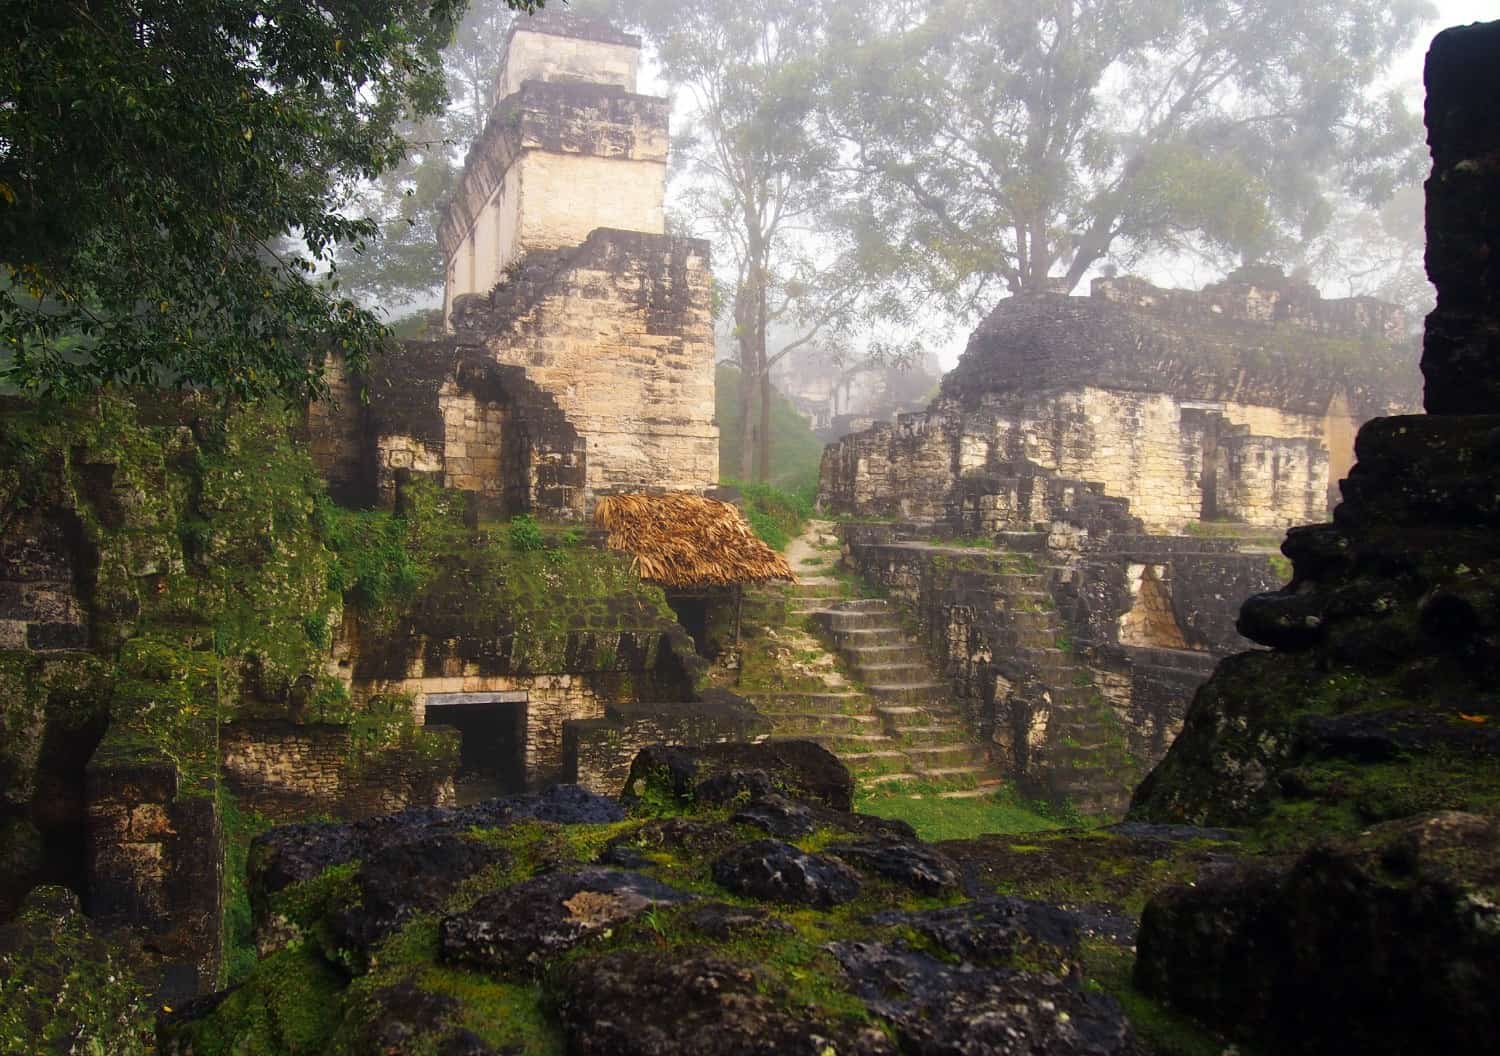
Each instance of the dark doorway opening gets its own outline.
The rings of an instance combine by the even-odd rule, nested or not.
[[[668,602],[678,622],[693,639],[698,653],[712,660],[715,651],[708,639],[708,603],[702,596],[678,596],[668,595]]]
[[[458,804],[463,805],[525,790],[526,697],[524,693],[470,694],[430,694],[426,701],[425,724],[429,726],[447,726],[457,730],[460,737],[460,759],[454,785]]]

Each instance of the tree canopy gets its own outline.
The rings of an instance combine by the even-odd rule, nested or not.
[[[376,228],[341,211],[357,183],[392,167],[405,153],[401,122],[439,110],[445,88],[439,51],[448,41],[467,0],[17,0],[0,23],[0,380],[30,391],[74,392],[112,381],[213,386],[242,396],[319,393],[323,350],[334,345],[358,365],[384,334],[381,325],[322,275],[338,247],[364,243]],[[507,6],[530,10],[541,0],[505,0]]]
[[[1424,0],[848,0],[831,15],[826,134],[840,142],[842,175],[859,206],[848,215],[859,238],[889,275],[918,275],[929,288],[971,305],[1004,290],[1072,289],[1093,267],[1111,259],[1129,265],[1148,253],[1192,249],[1248,259],[1295,256],[1297,243],[1321,231],[1341,195],[1377,206],[1423,169],[1419,124],[1396,94],[1371,93],[1394,55],[1409,43],[1431,8]]]

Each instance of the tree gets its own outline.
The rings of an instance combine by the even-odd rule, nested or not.
[[[339,253],[339,270],[344,289],[377,311],[391,311],[440,298],[444,280],[444,265],[437,235],[438,211],[454,192],[467,148],[478,138],[490,109],[490,98],[503,57],[503,40],[515,17],[510,7],[485,1],[471,6],[441,54],[448,104],[433,114],[402,122],[399,130],[409,148],[401,163],[360,186],[349,211],[373,222],[379,234],[358,252],[352,244]]]
[[[820,106],[828,132],[842,142],[843,177],[865,197],[849,228],[861,244],[891,248],[871,257],[889,277],[914,275],[957,307],[972,308],[1000,286],[1012,293],[1072,287],[1107,257],[1127,263],[1151,252],[1214,251],[1253,260],[1317,233],[1331,214],[1330,197],[1342,192],[1376,205],[1422,170],[1419,126],[1395,93],[1373,98],[1368,91],[1432,9],[1422,0],[853,0],[831,17],[828,91]]]
[[[689,183],[682,205],[693,226],[714,240],[718,264],[729,276],[733,330],[741,376],[738,411],[741,478],[768,480],[772,407],[770,368],[793,349],[847,329],[867,287],[847,255],[816,227],[830,205],[828,175],[836,156],[814,122],[825,37],[821,32],[822,5],[799,0],[634,0],[621,5],[618,17],[639,29],[654,45],[665,76],[691,103],[691,130],[673,145]],[[768,338],[779,323],[791,336],[772,352]],[[758,396],[758,414],[752,414],[752,400]]]
[[[323,348],[333,341],[357,367],[384,334],[376,320],[318,276],[340,245],[358,245],[374,234],[374,225],[339,211],[357,181],[377,176],[402,158],[401,121],[437,110],[444,92],[439,53],[466,0],[20,0],[7,6],[0,39],[0,380],[33,391],[67,393],[114,381],[214,386],[240,396],[319,394]],[[540,0],[505,0],[512,7],[540,7]]]

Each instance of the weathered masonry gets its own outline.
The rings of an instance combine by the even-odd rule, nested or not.
[[[406,344],[365,377],[335,378],[341,411],[315,404],[309,423],[315,456],[341,500],[389,507],[401,477],[418,474],[470,495],[481,516],[536,512],[558,519],[582,520],[600,492],[641,489],[702,490],[718,479],[708,243],[664,234],[663,200],[668,143],[668,101],[635,93],[640,40],[584,18],[546,13],[520,22],[508,38],[490,119],[470,150],[455,198],[446,207],[438,232],[446,266],[442,338]]]
[[[1246,269],[1199,293],[1159,289],[1136,279],[1099,280],[1088,299],[1047,295],[1003,301],[973,336],[965,354],[927,410],[840,440],[824,452],[820,499],[825,508],[879,522],[843,526],[847,562],[912,606],[930,651],[941,661],[970,727],[992,741],[1013,776],[1048,794],[1103,813],[1119,812],[1134,778],[1162,755],[1180,728],[1187,703],[1216,660],[1246,647],[1234,624],[1240,599],[1282,582],[1272,547],[1280,526],[1326,516],[1331,492],[1352,461],[1354,431],[1365,418],[1415,406],[1419,395],[1403,322],[1393,307],[1365,299],[1327,301],[1273,269]]]
[[[840,512],[900,516],[928,523],[943,521],[956,502],[969,501],[990,524],[1037,521],[1010,488],[980,496],[966,482],[1022,464],[1101,486],[1107,494],[1126,499],[1149,532],[1172,532],[1198,521],[1227,521],[1274,528],[1324,517],[1352,460],[1354,430],[1370,417],[1412,410],[1421,396],[1403,320],[1396,308],[1371,299],[1323,300],[1312,287],[1283,277],[1275,268],[1254,268],[1198,292],[1161,289],[1134,278],[1096,280],[1088,299],[1049,294],[1007,299],[978,327],[957,367],[944,380],[940,395],[927,410],[840,440],[826,451],[821,486],[825,504]]]

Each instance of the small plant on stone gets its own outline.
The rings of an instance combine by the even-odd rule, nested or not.
[[[512,519],[508,527],[508,539],[512,549],[519,552],[533,552],[543,549],[544,543],[540,527],[530,514],[522,514]]]

